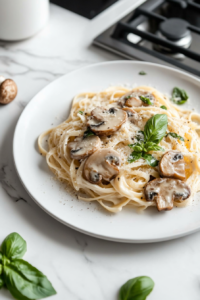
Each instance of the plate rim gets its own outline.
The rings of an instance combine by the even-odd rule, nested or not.
[[[125,64],[142,65],[146,65],[162,69],[166,69],[181,75],[188,77],[193,80],[200,84],[200,78],[199,78],[184,71],[171,67],[159,64],[143,61],[135,61],[117,60],[112,61],[100,62],[99,63],[91,64],[84,67],[79,68],[61,76],[48,84],[42,89],[31,99],[22,112],[19,118],[15,127],[13,138],[12,153],[13,153],[14,165],[17,172],[19,178],[22,184],[26,191],[38,206],[42,209],[49,215],[61,223],[77,231],[85,234],[90,236],[105,240],[110,241],[125,243],[152,243],[159,242],[176,239],[196,232],[200,230],[200,226],[172,235],[167,235],[167,236],[150,239],[116,238],[112,236],[99,234],[83,229],[65,221],[53,214],[44,207],[32,194],[27,188],[23,181],[22,177],[20,173],[20,167],[17,161],[17,141],[18,129],[20,126],[21,121],[26,113],[26,111],[33,101],[51,85],[55,84],[64,77],[66,77],[79,72],[82,71],[100,66],[106,65]]]

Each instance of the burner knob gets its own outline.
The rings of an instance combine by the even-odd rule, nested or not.
[[[172,19],[168,19],[165,21],[161,22],[159,26],[159,30],[163,36],[170,40],[175,41],[177,41],[189,36],[191,36],[190,30],[188,30],[189,23],[184,20],[177,18],[170,18]]]

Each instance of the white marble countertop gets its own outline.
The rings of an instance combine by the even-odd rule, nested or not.
[[[51,4],[51,17],[48,26],[36,36],[23,42],[11,43],[0,42],[0,73],[6,77],[11,77],[16,81],[19,89],[18,95],[14,102],[6,106],[0,106],[0,242],[11,232],[16,231],[27,241],[28,249],[25,259],[37,267],[47,275],[57,291],[57,295],[51,298],[57,300],[103,300],[117,300],[117,294],[120,287],[124,282],[133,277],[144,275],[152,277],[155,282],[154,290],[148,299],[161,300],[186,300],[190,299],[195,300],[200,298],[200,232],[180,239],[161,243],[136,245],[115,243],[96,239],[77,232],[64,226],[52,218],[39,208],[27,194],[19,180],[14,167],[12,153],[12,141],[15,126],[20,115],[26,105],[36,93],[53,80],[74,69],[100,61],[119,59],[119,57],[90,45],[92,39],[99,33],[128,10],[134,2],[130,0],[124,0],[119,2],[104,13],[91,21]],[[0,292],[0,300],[12,299],[8,291],[3,288]]]

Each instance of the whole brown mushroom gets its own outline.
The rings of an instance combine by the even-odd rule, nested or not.
[[[17,86],[15,82],[11,79],[6,79],[2,76],[0,76],[0,104],[7,104],[14,100],[17,95]]]

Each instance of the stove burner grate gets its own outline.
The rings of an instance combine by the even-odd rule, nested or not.
[[[147,53],[146,57],[153,56],[159,60],[183,69],[196,75],[200,76],[200,68],[195,68],[196,65],[185,64],[180,60],[167,54],[178,54],[176,58],[185,57],[197,62],[200,63],[200,49],[198,46],[194,49],[190,48],[192,41],[192,35],[196,34],[200,39],[200,27],[193,25],[187,21],[180,18],[170,18],[160,14],[157,12],[163,4],[169,3],[181,5],[183,10],[189,7],[195,8],[195,10],[199,10],[199,19],[200,17],[200,5],[189,0],[186,2],[182,0],[170,0],[166,1],[162,0],[158,0],[156,6],[154,1],[149,1],[137,8],[133,14],[118,23],[112,31],[108,30],[110,40],[108,40],[108,35],[103,34],[95,39],[94,43],[101,46],[100,43],[106,48],[106,43],[112,46],[109,47],[114,49],[112,51],[120,53],[118,50],[123,48],[119,43],[130,46],[135,49],[135,52],[141,51]],[[146,24],[144,23],[152,21],[156,30],[147,30],[141,28],[141,24]],[[152,49],[143,46],[142,40],[152,43]],[[138,42],[131,42],[130,38],[130,34],[139,37]],[[132,52],[130,51],[123,50],[124,54]],[[105,44],[103,37],[107,40]],[[117,47],[114,46],[115,40]]]

